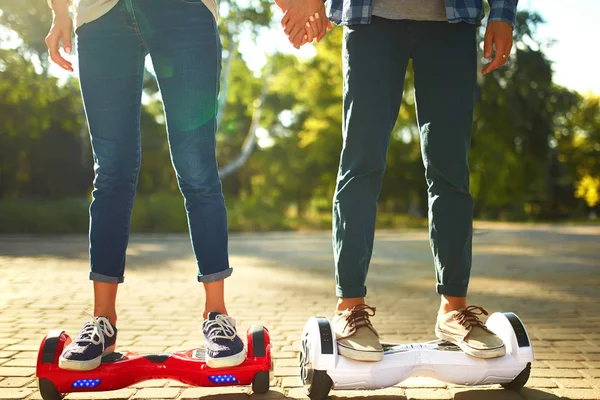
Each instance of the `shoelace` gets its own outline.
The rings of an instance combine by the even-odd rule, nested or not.
[[[365,304],[361,304],[353,307],[348,313],[345,318],[346,320],[346,324],[344,328],[344,332],[348,328],[348,333],[345,337],[341,337],[337,339],[343,339],[351,336],[356,333],[357,330],[362,327],[366,327],[370,329],[374,334],[378,335],[371,323],[369,317],[374,316],[376,309],[375,307],[371,307]]]
[[[103,317],[98,317],[86,323],[79,336],[77,339],[77,342],[84,343],[91,343],[95,345],[101,344],[104,345],[105,343],[105,336],[112,337],[115,333],[113,328],[107,318]]]
[[[488,312],[484,308],[477,306],[469,306],[454,314],[454,318],[464,327],[469,328],[478,327],[486,331],[491,333],[487,327],[483,323],[479,318],[479,315],[488,315]]]
[[[237,333],[235,329],[233,319],[226,315],[220,314],[215,317],[214,320],[205,320],[206,328],[209,333],[209,338],[214,339],[221,338],[230,340],[234,339]]]

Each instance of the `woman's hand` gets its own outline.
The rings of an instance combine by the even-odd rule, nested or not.
[[[73,23],[68,11],[68,6],[67,2],[62,2],[56,1],[54,8],[53,22],[45,41],[49,50],[49,55],[52,61],[56,64],[69,72],[73,72],[72,63],[61,56],[59,51],[61,40],[65,53],[70,54],[72,50],[72,42],[71,38],[73,30]]]

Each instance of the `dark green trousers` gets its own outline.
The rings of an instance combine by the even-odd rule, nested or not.
[[[445,22],[390,20],[374,17],[371,24],[344,26],[343,57],[344,86],[343,99],[343,145],[333,206],[333,243],[336,266],[337,296],[350,298],[366,296],[365,284],[373,248],[377,202],[380,193],[391,133],[397,118],[402,98],[404,77],[409,59],[413,60],[415,95],[423,161],[428,191],[430,240],[436,272],[438,293],[453,296],[466,296],[471,266],[473,200],[469,192],[468,150],[470,146],[476,72],[476,27],[465,23],[452,24]]]

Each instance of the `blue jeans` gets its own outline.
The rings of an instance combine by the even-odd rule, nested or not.
[[[121,0],[112,10],[98,19],[78,28],[77,35],[81,88],[93,149],[95,177],[90,208],[90,240],[91,280],[110,283],[123,283],[132,210],[141,161],[140,121],[142,88],[145,56],[150,53],[157,78],[165,110],[170,151],[179,186],[184,198],[192,244],[198,267],[198,282],[209,282],[221,280],[231,275],[227,250],[228,234],[226,212],[215,154],[216,113],[221,67],[221,45],[214,17],[200,0]]]
[[[390,137],[401,105],[405,72],[410,58],[413,62],[416,108],[421,140],[421,150],[428,190],[430,242],[436,269],[438,293],[451,296],[466,297],[471,270],[472,224],[473,201],[469,191],[468,151],[470,146],[476,78],[476,27],[465,23],[390,20],[374,17],[371,24],[344,27],[343,50],[344,91],[343,106],[343,145],[333,206],[333,242],[336,264],[337,296],[347,298],[364,297],[366,293],[365,283],[373,249],[377,205],[382,183]]]

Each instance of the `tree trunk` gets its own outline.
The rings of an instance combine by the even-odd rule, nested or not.
[[[235,172],[245,164],[255,147],[257,140],[255,132],[260,125],[260,121],[262,113],[262,105],[267,95],[270,85],[270,81],[272,66],[270,66],[259,98],[253,102],[254,110],[249,130],[245,140],[242,146],[242,150],[240,154],[236,159],[219,170],[220,177],[223,178]]]

